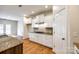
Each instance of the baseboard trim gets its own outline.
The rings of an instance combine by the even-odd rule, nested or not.
[[[30,38],[23,38],[25,40]]]
[[[52,49],[54,48],[49,47],[37,42],[33,41],[28,38],[25,39],[29,39],[31,42],[44,46],[48,48]]]

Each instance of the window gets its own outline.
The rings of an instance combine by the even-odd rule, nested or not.
[[[5,30],[6,34],[11,34],[11,24],[6,24],[6,29]]]
[[[4,28],[3,24],[0,24],[0,34],[3,34],[4,32]]]

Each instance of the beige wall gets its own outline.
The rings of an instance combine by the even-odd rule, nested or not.
[[[79,6],[69,6],[69,10],[68,8],[69,11],[68,16],[70,24],[70,34],[71,40],[72,38],[74,42],[79,42]]]
[[[23,39],[29,38],[28,33],[27,26],[28,25],[24,24],[24,34]]]
[[[79,44],[79,6],[73,5],[69,6],[67,6],[67,10],[68,16],[67,14],[68,21],[67,25],[68,23],[68,42],[70,46],[69,45],[71,53],[73,50],[73,44],[74,42],[78,42]]]
[[[28,19],[24,17],[23,22],[24,20],[24,32],[23,39],[25,39],[29,37],[28,34],[27,24],[26,26],[27,22]]]

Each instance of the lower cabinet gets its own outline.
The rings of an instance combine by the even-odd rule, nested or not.
[[[0,54],[23,54],[23,44],[19,44],[21,45],[18,45],[9,49],[8,49],[4,51],[0,52]]]
[[[29,37],[31,41],[33,41],[37,43],[39,43],[45,46],[52,48],[53,46],[53,37],[54,36],[45,34],[33,33],[29,33]]]

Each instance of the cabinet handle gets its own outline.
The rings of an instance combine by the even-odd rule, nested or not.
[[[55,32],[54,33],[55,35]]]
[[[62,40],[65,40],[65,38],[62,38]]]

